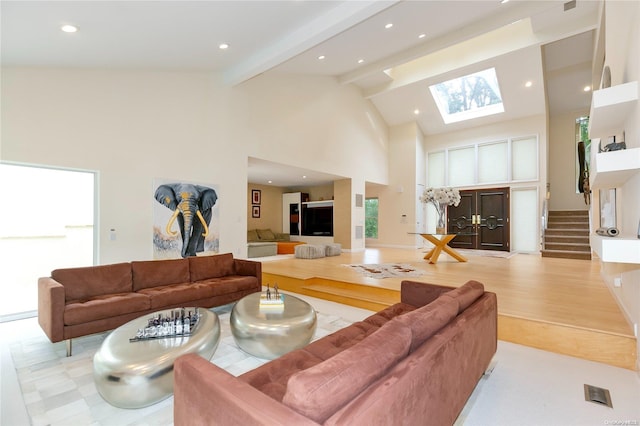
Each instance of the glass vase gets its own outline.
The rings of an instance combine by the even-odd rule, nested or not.
[[[436,229],[436,234],[438,234],[442,235],[446,234],[446,216],[445,218],[446,209],[447,205],[442,203],[438,206],[437,211],[438,217]]]

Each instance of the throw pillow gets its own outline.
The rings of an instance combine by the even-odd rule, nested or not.
[[[258,229],[257,232],[259,239],[265,241],[270,240],[272,241],[276,239],[274,233],[270,230],[272,229],[261,229],[263,230]]]
[[[248,230],[247,233],[247,242],[258,242],[259,240],[258,234],[256,230]]]

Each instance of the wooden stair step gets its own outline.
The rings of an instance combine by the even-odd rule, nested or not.
[[[574,259],[591,260],[591,252],[572,251],[562,250],[548,250],[544,249],[541,253],[542,253],[542,257],[563,258]]]
[[[550,235],[553,236],[580,236],[589,237],[589,230],[573,229],[556,229],[548,228],[545,232],[545,237]]]
[[[571,243],[553,242],[549,242],[545,241],[545,250],[569,251],[582,252],[589,252],[589,254],[591,250],[589,244]]]
[[[569,243],[584,244],[588,245],[590,244],[588,235],[577,236],[575,235],[550,235],[546,234],[544,238],[545,243]]]
[[[322,294],[363,301],[370,303],[378,304],[386,306],[390,306],[398,301],[380,294],[376,294],[373,292],[364,293],[356,288],[352,289],[346,288],[341,288],[329,285],[315,284],[310,285],[305,285],[301,287],[310,295],[316,294],[317,295]]]
[[[549,216],[587,216],[587,218],[589,214],[588,210],[568,210],[564,211],[554,210],[550,210],[549,212]]]

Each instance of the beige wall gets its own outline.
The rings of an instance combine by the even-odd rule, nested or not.
[[[282,198],[283,188],[264,185],[258,185],[249,183],[247,193],[247,229],[270,229],[274,232],[282,233]],[[260,218],[254,218],[252,214],[252,208],[254,205],[252,202],[252,190],[259,190],[261,195],[260,212]]]
[[[237,87],[227,87],[215,73],[86,70],[32,68],[2,68],[1,159],[5,161],[92,170],[99,173],[98,201],[98,262],[102,264],[120,261],[148,259],[152,257],[152,184],[154,177],[219,184],[220,234],[220,251],[246,257],[247,198],[247,160],[249,156],[353,178],[362,188],[366,180],[385,184],[388,174],[386,126],[371,103],[363,99],[355,87],[341,85],[332,78],[283,75],[261,75]],[[110,228],[117,229],[118,237],[114,242],[108,238]]]
[[[556,116],[550,116],[549,125],[549,175],[550,191],[549,210],[587,210],[588,206],[584,203],[584,197],[582,193],[577,193],[576,167],[577,161],[577,152],[575,127],[577,118],[589,115],[589,110],[582,110]]]

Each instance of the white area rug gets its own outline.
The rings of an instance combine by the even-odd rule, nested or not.
[[[344,264],[343,266],[349,267],[368,277],[379,279],[395,277],[416,277],[427,274],[427,272],[416,268],[409,264],[390,263],[386,264]]]
[[[40,337],[25,339],[11,344],[10,351],[13,360],[31,425],[37,426],[42,425],[147,425],[168,426],[173,425],[173,396],[151,406],[139,409],[123,409],[114,407],[104,401],[97,391],[93,378],[93,356],[108,334],[107,332],[73,339],[73,356],[67,358],[64,342],[51,344],[44,334]],[[249,355],[238,348],[231,334],[229,323],[231,305],[210,309],[218,314],[221,327],[221,336],[218,348],[210,361],[236,376],[251,370],[269,361]],[[318,320],[314,340],[318,339],[347,326],[352,322],[343,318],[316,310]]]

